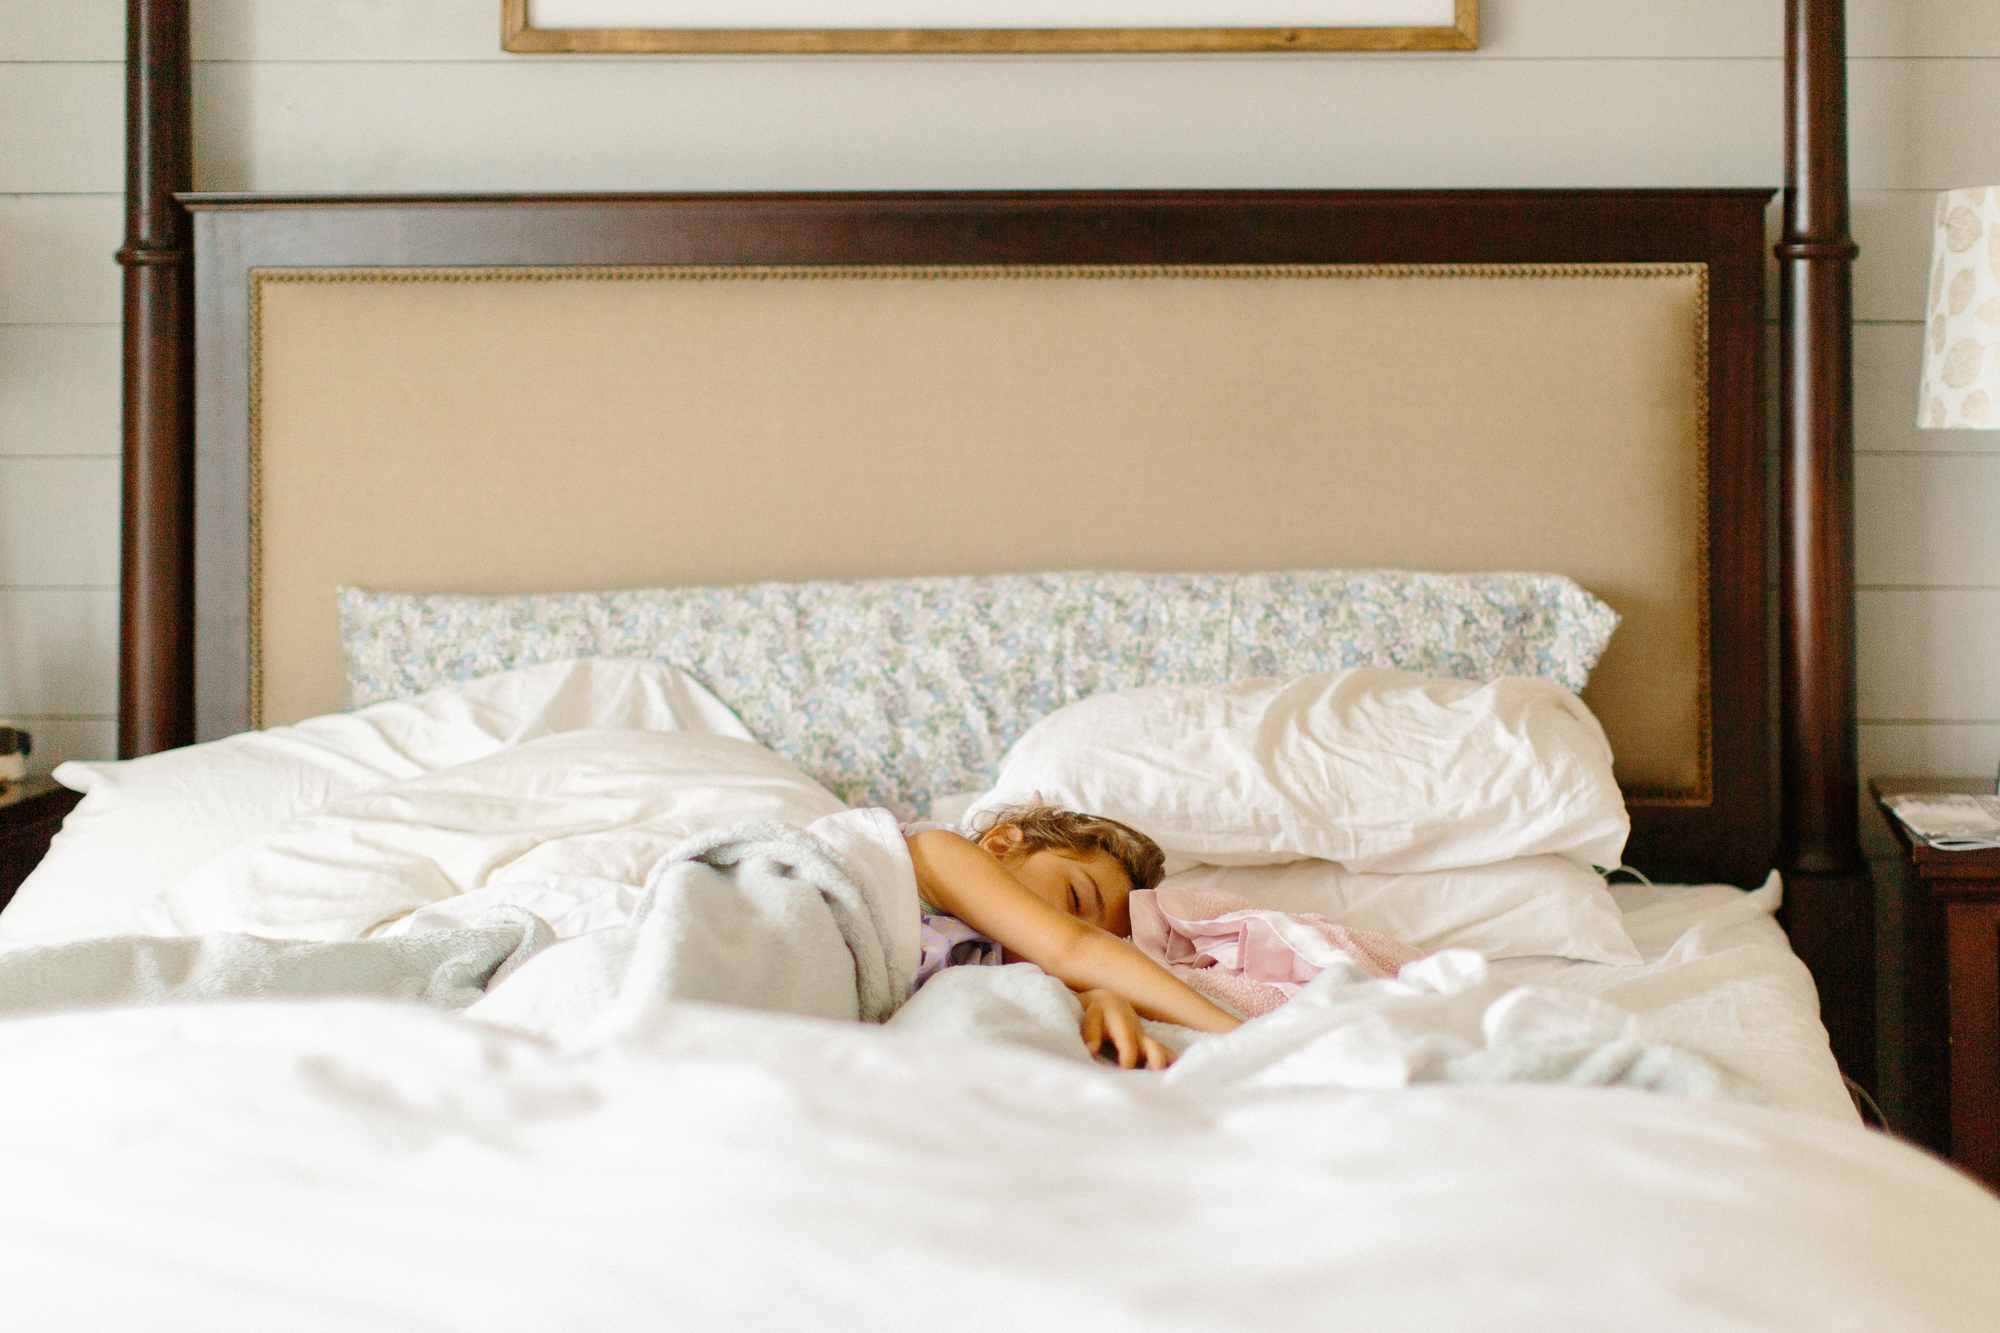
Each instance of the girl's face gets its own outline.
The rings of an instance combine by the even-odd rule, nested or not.
[[[1130,935],[1129,897],[1132,882],[1121,864],[1109,854],[1099,849],[1081,857],[1047,848],[1029,850],[1020,846],[1020,831],[1006,824],[989,831],[980,841],[1031,893],[1059,910],[1121,937]]]

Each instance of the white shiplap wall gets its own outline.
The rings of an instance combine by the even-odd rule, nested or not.
[[[1413,56],[706,59],[514,57],[499,51],[499,0],[195,0],[199,188],[220,190],[347,191],[1154,186],[1774,185],[1781,177],[1781,0],[1485,0],[1480,52]],[[2000,747],[2000,433],[1918,432],[1912,424],[1930,191],[2000,178],[2000,4],[1987,0],[1855,0],[1850,9],[1852,154],[1856,200],[1861,672],[1863,771],[1988,771]],[[0,713],[25,719],[43,741],[38,764],[112,753],[115,700],[119,292],[123,7],[117,0],[0,0]]]
[[[36,768],[73,755],[110,755],[115,747],[119,470],[119,276],[111,258],[121,239],[123,6],[96,0],[61,6],[0,0],[0,336],[0,714],[24,720],[37,736]]]

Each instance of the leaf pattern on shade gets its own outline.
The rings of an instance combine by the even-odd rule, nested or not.
[[[1979,187],[1943,192],[1938,196],[1918,424],[1928,428],[1970,427],[1988,430],[1995,426],[1995,397],[2000,394],[2000,303],[2000,190]]]

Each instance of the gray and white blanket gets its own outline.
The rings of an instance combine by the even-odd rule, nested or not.
[[[652,871],[640,908],[627,925],[557,943],[544,921],[519,907],[496,907],[471,927],[338,942],[282,940],[222,932],[190,937],[123,936],[0,951],[0,1016],[73,1008],[237,998],[361,996],[418,1000],[453,1009],[481,1005],[480,1014],[566,1040],[614,1036],[675,1000],[704,1000],[799,1014],[881,1022],[904,999],[902,978],[892,975],[888,936],[859,878],[824,841],[796,826],[765,822],[722,827],[684,842]]]
[[[223,932],[187,937],[113,936],[51,946],[25,946],[0,951],[0,1016],[87,1007],[237,998],[287,998],[346,995],[418,1000],[449,1008],[463,1008],[479,1000],[486,989],[554,939],[542,920],[518,908],[500,907],[485,915],[476,926],[393,938],[330,942],[283,940]]]
[[[863,883],[848,864],[815,834],[789,824],[759,822],[719,828],[682,844],[651,871],[640,906],[629,923],[568,939],[539,954],[473,1009],[473,1016],[573,1045],[590,1045],[630,1031],[670,1002],[693,999],[810,1016],[880,1022],[904,1000],[904,980],[893,972],[888,933]]]
[[[646,897],[629,927],[629,961],[619,980],[620,1010],[632,1020],[672,999],[704,1000],[791,1013],[877,1022],[887,1019],[904,998],[902,979],[893,975],[888,932],[858,876],[832,848],[809,831],[781,823],[759,822],[721,828],[683,843],[649,875]]]

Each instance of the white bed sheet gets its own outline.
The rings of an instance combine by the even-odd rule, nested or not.
[[[1701,1053],[1759,1090],[1772,1105],[1850,1123],[1859,1121],[1819,1018],[1816,987],[1773,916],[1781,903],[1782,887],[1775,874],[1765,886],[1749,894],[1732,886],[1612,884],[1626,930],[1644,961],[1638,965],[1615,966],[1544,957],[1500,959],[1489,963],[1496,980],[1582,992],[1640,1017],[1640,1034]]]

